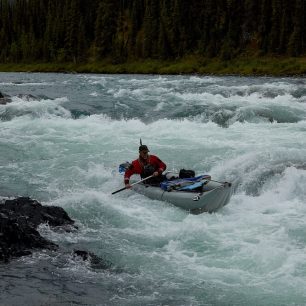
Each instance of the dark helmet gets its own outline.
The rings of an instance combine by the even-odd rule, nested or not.
[[[148,151],[149,153],[149,150],[147,146],[145,145],[140,145],[139,148],[139,152],[144,151]]]

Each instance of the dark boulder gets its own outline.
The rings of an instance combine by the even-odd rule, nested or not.
[[[73,225],[74,221],[70,218],[63,208],[59,207],[51,206],[43,206],[38,202],[27,197],[21,197],[11,200],[6,200],[0,210],[0,213],[2,208],[10,211],[13,215],[18,216],[24,216],[27,218],[27,222],[36,228],[40,224],[47,223],[51,226],[62,226]]]
[[[0,202],[0,262],[7,262],[12,258],[19,257],[32,254],[32,250],[46,249],[53,250],[59,250],[57,245],[41,236],[37,230],[37,226],[43,223],[47,223],[53,229],[68,231],[76,230],[77,228],[74,224],[74,222],[61,207],[49,206],[43,206],[38,202],[27,197],[21,197],[14,199]],[[91,252],[79,250],[74,250],[72,253],[73,258],[88,261],[93,269],[109,269],[113,266],[109,261],[100,258]]]
[[[6,262],[13,257],[18,257],[31,254],[31,249],[49,249],[53,250],[57,248],[57,245],[43,238],[36,229],[39,224],[48,223],[51,227],[58,226],[73,226],[74,222],[61,207],[43,206],[36,201],[26,197],[21,197],[13,200],[6,200],[4,203],[0,204],[0,261]]]
[[[58,247],[53,243],[40,236],[37,230],[28,224],[26,217],[22,217],[16,218],[12,217],[9,211],[1,210],[0,217],[0,261],[8,262],[10,258],[14,257],[18,257],[26,255],[30,255],[32,249],[55,249]]]

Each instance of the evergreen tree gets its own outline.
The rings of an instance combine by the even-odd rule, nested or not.
[[[304,55],[306,48],[306,2],[302,0],[140,0],[22,0],[0,0],[0,62],[65,61],[79,62],[94,59],[111,58],[116,62],[134,58],[155,58],[166,59],[180,58],[190,54],[198,54],[206,56],[218,56],[226,60],[250,50],[263,55],[271,53],[278,55],[285,54],[296,56]]]
[[[9,24],[10,16],[10,12],[8,4],[6,0],[1,0],[0,3],[0,47],[1,45],[0,52],[0,60],[1,62],[5,62],[9,59],[10,51],[9,53],[10,47],[11,37],[10,35],[11,31],[10,22]]]
[[[113,49],[112,46],[113,42],[117,29],[117,21],[118,14],[117,16],[118,9],[114,1],[110,0],[102,0],[99,5],[98,10],[97,17],[95,25],[95,44],[97,51],[97,57],[100,58],[110,55]]]
[[[67,57],[68,60],[72,60],[75,64],[78,60],[78,55],[80,54],[80,50],[78,50],[79,44],[78,37],[79,39],[79,32],[84,30],[79,28],[84,24],[80,23],[81,17],[80,11],[79,0],[70,0],[67,13],[68,18],[67,19],[67,26],[66,31],[65,46]]]
[[[269,37],[269,51],[271,51],[275,53],[278,53],[280,44],[281,21],[282,1],[283,0],[272,0],[272,14],[271,27],[271,31]]]
[[[283,3],[281,15],[281,27],[279,35],[279,44],[278,53],[283,54],[285,54],[287,50],[288,46],[288,44],[292,28],[293,28],[292,23],[292,6],[288,1],[284,0],[283,1]]]
[[[304,23],[304,14],[305,10],[304,1],[302,0],[296,0],[295,3],[295,13],[293,18],[293,22],[294,26],[292,34],[291,34],[289,43],[288,48],[289,54],[293,56],[297,56],[301,54],[303,51],[304,44],[303,37],[303,32],[302,28]]]
[[[130,11],[129,9],[130,14],[130,18],[131,28],[129,42],[128,48],[128,52],[130,55],[130,57],[137,57],[142,56],[142,46],[140,48],[139,45],[142,45],[142,37],[138,39],[141,41],[137,41],[137,38],[141,29],[143,21],[144,11],[144,1],[142,0],[134,0],[133,2],[132,0]],[[138,44],[138,49],[137,47]]]
[[[260,49],[264,55],[265,54],[267,53],[269,49],[269,35],[271,27],[271,10],[272,12],[271,4],[271,0],[262,0],[261,9],[261,16],[259,26],[259,31]]]
[[[145,3],[145,7],[143,27],[144,36],[143,37],[143,54],[145,58],[152,58],[156,57],[157,53],[157,45],[159,29],[159,5],[158,7],[159,2],[155,0],[146,0]]]
[[[243,12],[242,11],[242,4],[240,0],[227,0],[227,9],[225,12],[225,18],[227,21],[227,32],[223,44],[221,52],[222,59],[226,60],[230,59],[235,56],[238,49],[240,45],[240,33],[242,32],[241,28]]]
[[[161,8],[161,12],[159,28],[160,29],[158,39],[158,43],[157,47],[158,53],[159,58],[164,60],[172,57],[173,55],[168,35],[167,27],[169,24],[169,17],[167,7],[164,0],[160,2]]]

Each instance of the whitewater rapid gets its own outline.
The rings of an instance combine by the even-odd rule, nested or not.
[[[101,305],[301,305],[305,304],[306,270],[306,223],[305,219],[306,181],[306,81],[302,78],[256,78],[248,77],[103,75],[0,73],[0,91],[10,97],[11,102],[0,106],[0,193],[1,197],[30,196],[47,205],[57,205],[64,208],[80,227],[79,232],[66,234],[54,232],[44,225],[40,229],[41,233],[66,249],[80,245],[113,263],[114,269],[110,271],[93,270],[85,263],[76,261],[63,251],[62,255],[39,252],[0,268],[1,284],[5,289],[0,298],[0,303],[18,304],[21,299],[33,305],[49,302],[54,303]],[[152,200],[128,190],[112,197],[111,192],[123,186],[123,178],[118,172],[118,164],[136,158],[140,138],[156,154],[166,162],[169,170],[192,169],[199,173],[207,173],[217,180],[234,181],[236,190],[229,204],[215,214],[192,215],[166,203]]]

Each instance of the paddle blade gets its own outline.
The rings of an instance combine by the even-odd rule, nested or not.
[[[125,173],[125,171],[129,168],[131,164],[128,162],[126,162],[119,165],[119,173],[121,174]]]
[[[124,187],[120,189],[113,192],[112,191],[112,195],[120,192],[128,188]]]

